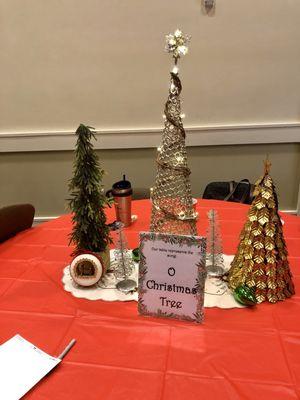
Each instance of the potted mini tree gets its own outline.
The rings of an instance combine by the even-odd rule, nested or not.
[[[70,197],[69,202],[69,206],[73,214],[72,217],[73,228],[70,237],[70,243],[75,243],[75,249],[74,254],[86,251],[99,254],[107,271],[109,267],[110,260],[109,253],[109,244],[111,240],[109,233],[109,228],[106,223],[105,207],[111,205],[111,201],[105,195],[103,188],[102,182],[104,171],[101,167],[92,143],[92,139],[96,139],[94,132],[94,128],[80,124],[76,132],[77,138],[73,168],[74,175],[69,184]]]

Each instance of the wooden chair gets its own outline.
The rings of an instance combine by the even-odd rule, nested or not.
[[[21,204],[17,205],[13,205],[1,208],[0,211],[0,243],[6,240],[20,232],[31,227],[32,225],[35,212],[35,208],[30,204]]]
[[[297,215],[300,216],[300,184],[299,186],[298,198],[297,203]]]
[[[132,199],[134,200],[149,199],[150,197],[150,192],[149,188],[137,188],[133,187],[133,192]]]

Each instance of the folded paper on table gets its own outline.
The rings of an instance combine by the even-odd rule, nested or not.
[[[17,334],[6,342],[0,346],[0,377],[1,382],[0,389],[0,398],[7,400],[18,400],[34,386],[38,382],[57,365],[61,362],[61,359],[53,357],[44,352]]]

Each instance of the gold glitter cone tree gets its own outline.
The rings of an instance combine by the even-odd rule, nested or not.
[[[188,49],[187,44],[190,38],[186,36],[180,31],[176,30],[174,34],[167,35],[166,40],[166,51],[173,55],[175,65],[172,70],[168,99],[165,105],[164,115],[165,121],[161,144],[158,148],[157,161],[157,172],[155,186],[151,190],[152,210],[150,231],[174,234],[193,235],[197,234],[196,227],[196,222],[197,214],[194,212],[190,181],[189,177],[190,173],[187,163],[187,155],[185,141],[185,132],[182,121],[180,95],[182,88],[180,79],[178,73],[178,62],[179,58],[187,53]]]
[[[255,296],[258,303],[265,301],[274,303],[294,295],[294,287],[287,257],[288,254],[283,234],[282,223],[278,213],[278,203],[276,191],[271,177],[269,174],[271,163],[267,160],[265,163],[265,169],[263,177],[256,183],[255,196],[248,214],[247,221],[242,231],[240,243],[229,272],[229,287],[234,290],[240,286],[246,285],[254,290]]]

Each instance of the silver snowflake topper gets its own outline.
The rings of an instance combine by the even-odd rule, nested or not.
[[[187,54],[188,52],[188,48],[187,44],[188,44],[191,38],[190,36],[186,35],[185,35],[178,29],[173,33],[175,34],[170,34],[166,35],[166,44],[165,49],[167,52],[172,54],[175,59],[177,59]]]

